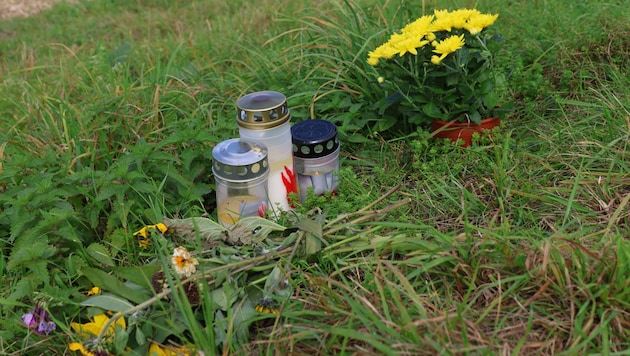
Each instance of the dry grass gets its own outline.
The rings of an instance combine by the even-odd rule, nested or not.
[[[0,0],[0,20],[16,17],[25,17],[33,15],[50,8],[57,3],[64,1],[68,3],[74,3],[79,0]]]

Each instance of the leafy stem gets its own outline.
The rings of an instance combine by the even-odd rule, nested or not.
[[[185,279],[178,282],[177,287],[181,286],[189,282],[193,282],[206,277],[210,276],[215,273],[228,269],[236,268],[232,273],[238,273],[249,269],[263,262],[289,254],[294,250],[294,245],[289,245],[265,254],[240,261],[216,267]],[[103,338],[111,326],[120,318],[137,312],[149,307],[156,302],[166,297],[172,293],[172,289],[166,289],[161,292],[141,303],[123,312],[116,313],[109,319],[96,338],[95,344],[98,344]],[[208,285],[214,283],[216,279],[207,280]]]

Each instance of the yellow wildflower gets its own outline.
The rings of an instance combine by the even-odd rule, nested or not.
[[[153,225],[156,229],[160,231],[160,233],[164,234],[168,232],[171,233],[172,231],[172,229],[169,229],[166,225],[162,223],[157,223],[159,224]]]
[[[399,54],[401,57],[407,52],[417,56],[418,53],[416,49],[422,47],[428,43],[428,41],[422,41],[418,38],[406,38],[406,39],[399,41],[397,44],[393,45],[399,52]]]
[[[428,28],[428,32],[433,32],[446,31],[450,32],[453,26],[453,17],[451,13],[447,10],[435,10],[434,13],[435,18]]]
[[[70,324],[71,328],[76,332],[86,338],[98,336],[110,319],[104,314],[99,314],[94,316],[93,321],[85,324],[75,323]],[[100,349],[98,350],[91,350],[85,347],[82,343],[77,342],[73,342],[68,344],[69,349],[72,351],[80,351],[81,355],[86,356],[100,356],[111,355],[105,350]],[[106,332],[105,335],[112,335],[115,331],[115,326],[119,325],[122,329],[126,329],[126,324],[124,318],[120,318],[113,323]]]
[[[147,237],[148,239],[148,230],[149,226],[146,226],[141,229],[133,233],[133,236],[139,236],[146,239]]]
[[[165,346],[152,342],[149,348],[149,356],[186,356],[191,355],[190,350],[184,347]]]
[[[389,42],[388,42],[378,47],[373,51],[369,52],[367,61],[370,65],[374,66],[378,64],[379,60],[382,58],[387,59],[391,58],[398,53],[397,49],[392,46]]]
[[[429,28],[431,23],[434,19],[434,15],[425,15],[412,22],[407,25],[402,29],[402,33],[411,35],[416,36],[420,38],[424,36],[429,32]]]
[[[110,353],[105,350],[100,350],[92,351],[88,349],[82,344],[77,342],[73,342],[68,345],[69,349],[72,351],[80,351],[81,355],[84,356],[107,356],[111,355]]]
[[[196,272],[196,267],[199,263],[197,259],[192,257],[189,251],[184,247],[179,247],[175,248],[171,261],[177,274],[189,277]]]
[[[460,10],[455,10],[450,13],[450,17],[453,28],[465,28],[468,20],[472,17],[480,14],[479,10],[473,9],[458,9]]]
[[[95,286],[89,291],[88,290],[87,296],[90,296],[97,295],[101,294],[101,289],[99,287]]]
[[[468,19],[467,23],[462,27],[464,28],[474,35],[479,33],[485,28],[491,25],[495,22],[498,17],[498,14],[493,15],[489,14],[478,14]]]
[[[278,314],[279,312],[279,310],[275,308],[270,307],[259,304],[255,308],[256,312],[264,314]]]
[[[109,320],[109,318],[104,314],[99,314],[94,316],[94,321],[87,323],[83,324],[77,323],[71,323],[70,326],[74,331],[87,337],[98,336]],[[115,325],[120,325],[122,329],[126,329],[126,324],[124,318],[120,318],[113,324],[109,328],[104,335],[112,335],[115,329]]]
[[[457,36],[455,35],[447,38],[442,41],[435,44],[433,52],[441,56],[432,56],[431,61],[434,64],[440,64],[443,59],[449,54],[454,52],[461,48],[464,44],[464,35]]]
[[[167,233],[172,233],[173,229],[168,228],[164,223],[160,223],[153,225],[148,225],[137,231],[133,233],[133,237],[141,237],[138,242],[138,246],[142,248],[146,248],[151,245],[151,241],[149,239],[149,230],[157,230],[163,235]]]
[[[138,245],[139,247],[144,249],[149,247],[150,245],[151,247],[151,241],[148,239],[142,239],[138,241]]]

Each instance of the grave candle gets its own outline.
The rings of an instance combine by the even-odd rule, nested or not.
[[[263,216],[268,207],[267,190],[267,181],[269,173],[267,150],[262,144],[246,140],[236,138],[221,142],[212,150],[213,160],[212,170],[215,177],[216,187],[217,213],[219,222],[228,228],[236,223],[240,218],[248,216]]]
[[[269,202],[274,211],[282,210],[287,211],[291,209],[287,194],[297,191],[296,181],[294,173],[290,126],[290,113],[288,109],[286,97],[282,93],[271,91],[263,91],[247,94],[237,100],[237,121],[239,128],[240,137],[252,141],[259,142],[267,147],[269,164],[270,169],[267,190]]]
[[[335,192],[338,186],[339,156],[340,147],[337,135],[337,130],[335,125],[328,121],[317,119],[312,120],[307,120],[296,124],[291,128],[295,169],[300,199],[303,203],[307,195],[309,189],[313,189],[314,194],[321,195],[327,192]]]

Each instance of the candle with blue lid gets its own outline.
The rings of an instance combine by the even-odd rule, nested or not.
[[[291,128],[295,169],[300,199],[303,202],[311,188],[316,196],[330,192],[335,193],[339,183],[338,179],[340,146],[335,125],[328,121],[319,119],[302,121]]]

